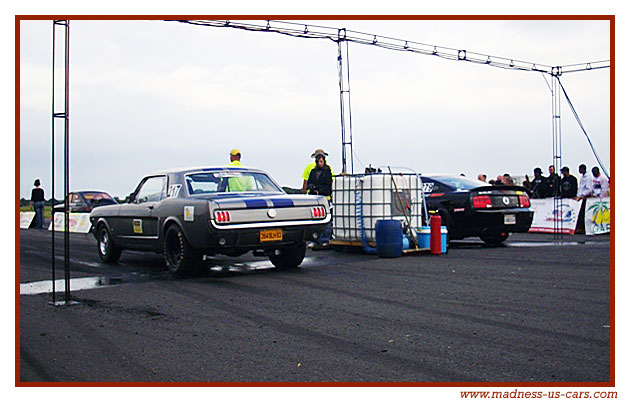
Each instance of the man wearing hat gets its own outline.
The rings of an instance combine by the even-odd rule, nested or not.
[[[325,159],[328,155],[323,149],[317,149],[312,153],[311,158],[315,159],[315,161],[308,164],[304,170],[302,177],[303,179],[303,185],[301,190],[302,194],[306,194],[308,189],[307,190],[307,185],[309,177],[311,172],[317,165],[317,155],[322,155]],[[334,177],[334,171],[331,166],[330,168],[331,173]],[[329,195],[326,199],[332,199]]]
[[[302,176],[303,180],[303,184],[301,192],[305,193],[325,196],[330,204],[332,191],[332,177],[335,173],[326,162],[327,153],[322,149],[316,149],[311,156],[315,161],[307,165]],[[332,232],[332,220],[312,247],[314,251],[327,248]]]
[[[228,180],[228,185],[227,192],[238,192],[249,191],[253,189],[253,181],[251,177],[230,177]],[[231,167],[238,167],[242,168],[245,166],[240,162],[241,156],[241,151],[238,149],[232,149],[230,152],[230,163],[226,166]]]
[[[238,149],[232,149],[230,153],[230,162],[227,166],[243,167],[243,166],[240,161],[241,157],[241,151]]]

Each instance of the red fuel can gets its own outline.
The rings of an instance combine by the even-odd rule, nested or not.
[[[433,215],[430,219],[430,250],[431,254],[437,255],[441,254],[441,216],[437,215]]]

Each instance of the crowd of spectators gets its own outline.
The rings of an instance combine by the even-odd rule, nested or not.
[[[592,197],[606,197],[610,195],[609,186],[609,180],[601,174],[599,167],[593,167],[590,174],[587,170],[586,165],[581,164],[578,169],[581,176],[579,180],[574,176],[570,174],[570,170],[566,165],[560,170],[561,176],[556,173],[553,164],[548,167],[549,176],[543,176],[541,167],[536,167],[533,171],[534,177],[530,179],[529,175],[525,175],[525,181],[522,182],[522,186],[528,189],[531,193],[532,198],[546,198],[555,197],[581,199]],[[491,185],[516,185],[514,179],[507,173],[498,176],[495,180],[487,181]],[[486,182],[487,177],[485,174],[479,174],[477,178],[481,181]]]
[[[576,177],[570,174],[570,170],[566,165],[560,170],[562,177],[557,174],[553,165],[549,165],[549,177],[543,177],[541,168],[537,167],[534,170],[534,176],[532,180],[526,175],[525,181],[521,184],[532,192],[532,198],[539,198],[558,197],[565,198],[584,199],[590,197],[605,197],[609,196],[609,182],[607,178],[601,175],[598,167],[592,167],[592,175],[587,170],[586,165],[581,164],[578,169],[581,176],[579,182]]]

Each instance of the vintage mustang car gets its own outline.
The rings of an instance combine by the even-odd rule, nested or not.
[[[203,255],[219,254],[238,256],[251,251],[258,255],[267,255],[275,267],[290,268],[299,266],[305,255],[306,242],[317,238],[331,219],[328,202],[324,196],[298,195],[288,195],[263,170],[235,167],[215,167],[166,171],[145,176],[130,197],[130,203],[99,207],[92,211],[90,218],[98,246],[99,255],[103,262],[112,263],[117,262],[123,249],[147,250],[163,253],[168,268],[175,274],[184,275],[200,268]]]
[[[534,212],[530,208],[530,202],[528,192],[525,188],[516,186],[491,186],[484,182],[460,176],[438,175],[422,175],[423,188],[429,214],[439,214],[442,219],[442,225],[447,226],[449,240],[477,236],[486,243],[494,245],[504,242],[511,232],[527,232],[531,225]]]

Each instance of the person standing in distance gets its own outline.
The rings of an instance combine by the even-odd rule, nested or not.
[[[316,161],[307,165],[302,175],[303,181],[302,194],[312,194],[325,196],[330,205],[332,198],[332,183],[334,172],[331,167],[327,164],[325,159],[328,154],[322,149],[316,149],[311,156]],[[332,234],[332,219],[328,224],[326,228],[312,246],[313,250],[322,250],[327,248]]]
[[[592,167],[593,183],[593,197],[609,197],[609,184],[607,178],[601,175],[600,171],[598,167]]]
[[[31,196],[31,204],[34,209],[35,213],[35,229],[43,229],[43,214],[45,202],[45,198],[44,191],[40,186],[40,179],[35,179],[34,184],[35,188],[32,189]]]
[[[562,175],[560,189],[560,194],[562,198],[575,198],[577,194],[578,184],[577,180],[574,176],[570,175],[569,167],[565,166],[561,170]]]
[[[227,191],[232,192],[238,192],[249,191],[253,190],[254,186],[253,179],[250,177],[230,177],[228,180],[228,186]],[[238,149],[232,149],[230,152],[230,163],[226,166],[231,167],[238,167],[243,168],[244,166],[241,162],[241,151]]]
[[[243,167],[243,166],[240,161],[241,159],[241,151],[237,149],[232,149],[230,152],[230,163],[227,165],[230,166]]]
[[[560,177],[555,171],[554,165],[550,165],[548,169],[549,171],[549,176],[547,179],[547,183],[549,187],[549,196],[554,197],[560,196]]]
[[[592,177],[588,171],[585,164],[581,164],[578,169],[581,176],[579,183],[577,195],[580,199],[584,199],[592,196],[593,192],[593,182]]]
[[[307,184],[310,174],[311,170],[316,167],[316,162],[312,162],[307,164],[304,170],[302,175],[303,183],[301,191],[302,194],[307,194]],[[326,157],[329,155],[322,149],[316,149],[311,156],[311,158],[315,158],[317,154],[321,154]],[[329,166],[333,176],[335,175],[334,170]]]

